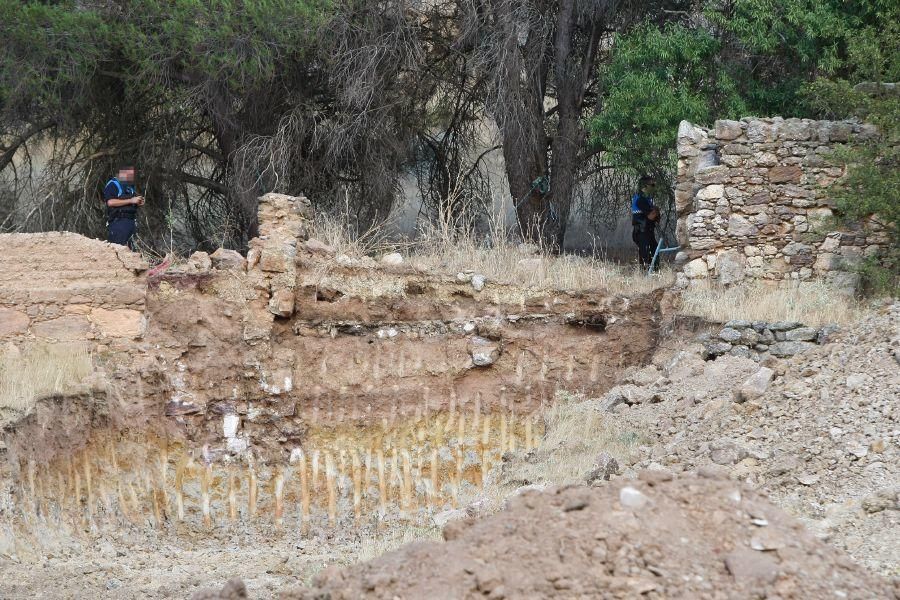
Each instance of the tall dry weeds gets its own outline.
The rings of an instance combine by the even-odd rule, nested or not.
[[[378,256],[390,251],[400,251],[410,263],[434,273],[454,274],[462,272],[474,272],[485,276],[489,281],[545,291],[552,290],[578,291],[599,290],[615,294],[640,294],[673,285],[674,275],[667,267],[650,276],[636,265],[621,265],[606,260],[601,256],[555,255],[548,249],[518,242],[514,231],[509,231],[502,209],[487,216],[486,233],[478,233],[466,225],[467,213],[456,211],[457,199],[451,195],[447,206],[440,209],[434,220],[420,225],[413,240],[408,242],[389,238],[388,227],[377,226],[365,231],[357,231],[352,225],[348,214],[329,215],[317,214],[313,223],[313,236],[333,247],[337,253],[352,256]]]
[[[759,282],[747,282],[742,285],[725,288],[714,283],[704,282],[691,286],[683,292],[680,312],[685,315],[698,316],[714,322],[726,322],[734,319],[768,321],[795,321],[811,326],[821,326],[827,324],[847,324],[858,320],[865,310],[857,300],[822,281],[786,282],[776,285]]]
[[[11,346],[0,352],[0,413],[18,413],[27,412],[39,397],[51,394],[66,392],[79,383],[92,372],[92,360],[85,343],[35,343],[20,349]]]

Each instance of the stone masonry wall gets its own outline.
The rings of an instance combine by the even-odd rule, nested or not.
[[[69,233],[56,232],[36,234],[0,234],[0,343],[29,341],[113,343],[131,340],[142,336],[145,326],[144,310],[146,286],[140,274],[145,267],[139,256],[121,247]]]
[[[838,145],[862,142],[878,134],[873,126],[853,121],[819,121],[775,118],[717,121],[711,130],[682,121],[678,134],[678,169],[676,191],[677,237],[684,250],[677,256],[682,281],[712,278],[726,285],[748,278],[774,280],[823,278],[842,288],[855,288],[857,280],[855,268],[866,257],[876,254],[889,239],[883,226],[874,218],[841,230],[833,230],[831,206],[826,189],[845,174],[843,168],[829,162],[829,155]]]

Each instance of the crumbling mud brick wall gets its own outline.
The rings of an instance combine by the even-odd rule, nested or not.
[[[715,279],[726,285],[748,278],[772,280],[823,278],[843,288],[855,288],[857,280],[856,270],[863,258],[874,255],[889,241],[884,227],[876,217],[839,230],[833,228],[833,208],[827,188],[846,173],[829,158],[838,145],[860,143],[878,134],[873,126],[853,121],[823,121],[775,118],[716,121],[711,130],[682,121],[678,134],[678,169],[675,199],[678,219],[677,237],[684,250],[676,257],[684,280]]]
[[[138,338],[143,334],[145,326],[144,312],[146,287],[141,274],[146,266],[137,255],[122,247],[64,232],[35,234],[0,234],[0,342],[22,343],[31,341],[64,342],[85,341],[94,344],[117,344]]]

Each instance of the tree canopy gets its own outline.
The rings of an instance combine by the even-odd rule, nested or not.
[[[519,234],[561,248],[571,219],[615,217],[635,176],[649,172],[665,181],[672,176],[675,134],[681,118],[708,124],[717,118],[757,115],[887,118],[886,100],[875,106],[852,86],[863,81],[895,81],[900,75],[900,6],[888,0],[655,0],[647,3],[624,0],[437,0],[433,2],[340,0],[0,0],[0,230],[67,229],[99,235],[104,218],[98,190],[120,163],[139,165],[139,187],[148,198],[141,236],[150,249],[242,247],[255,232],[255,198],[264,192],[306,193],[322,210],[345,205],[361,228],[387,217],[405,176],[417,181],[426,219],[451,212],[454,226],[471,227],[490,192],[484,161],[492,152],[502,156],[508,187],[506,202],[515,205]]]

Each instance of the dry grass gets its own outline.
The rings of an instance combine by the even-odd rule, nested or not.
[[[853,298],[834,289],[822,281],[790,282],[779,285],[769,285],[759,282],[750,283],[726,289],[713,284],[705,283],[690,287],[683,292],[680,312],[687,315],[698,316],[714,322],[724,322],[734,319],[769,321],[796,321],[811,326],[819,326],[827,324],[847,324],[859,319],[863,312],[862,306]]]
[[[10,347],[0,353],[0,411],[27,412],[38,398],[49,394],[66,392],[81,381],[92,372],[92,360],[85,344],[78,343],[66,344],[34,344],[21,349]]]
[[[649,277],[635,265],[619,265],[596,256],[554,255],[529,244],[520,244],[510,241],[510,235],[501,225],[491,224],[489,234],[479,240],[472,234],[461,233],[452,227],[425,227],[413,242],[390,240],[386,227],[378,226],[363,232],[357,232],[346,217],[321,214],[314,218],[312,236],[332,246],[337,252],[351,257],[372,256],[377,258],[389,251],[401,251],[407,261],[431,272],[454,275],[466,271],[483,275],[490,281],[538,290],[579,291],[601,289],[616,294],[641,294],[672,285],[674,281],[673,273],[667,268]],[[519,264],[523,259],[540,259],[540,266],[536,268],[534,264]]]
[[[434,540],[441,540],[441,533],[439,529],[433,526],[423,526],[411,524],[390,528],[374,536],[365,538],[361,543],[358,552],[351,562],[363,562],[371,560],[388,552],[395,550],[404,545],[415,541]]]
[[[550,486],[585,483],[585,476],[594,468],[598,454],[605,452],[615,458],[624,469],[638,458],[638,448],[649,442],[640,432],[625,427],[610,414],[599,410],[599,400],[562,392],[557,394],[556,402],[545,413],[545,432],[536,448],[527,454],[519,453],[495,468],[485,488],[469,499],[485,502],[482,509],[491,512],[501,509],[506,499],[519,487],[533,484]]]
[[[411,262],[422,266],[432,271],[455,273],[469,270],[484,275],[488,280],[525,287],[546,290],[564,290],[577,291],[600,289],[616,294],[639,294],[670,286],[674,280],[673,274],[667,269],[648,277],[646,273],[635,265],[622,266],[591,255],[587,257],[570,255],[554,256],[544,252],[535,252],[534,248],[527,245],[512,244],[502,238],[491,240],[489,244],[482,244],[470,237],[464,237],[451,241],[425,237],[412,250],[409,257]],[[540,267],[536,268],[529,263],[520,266],[521,260],[540,258]]]

